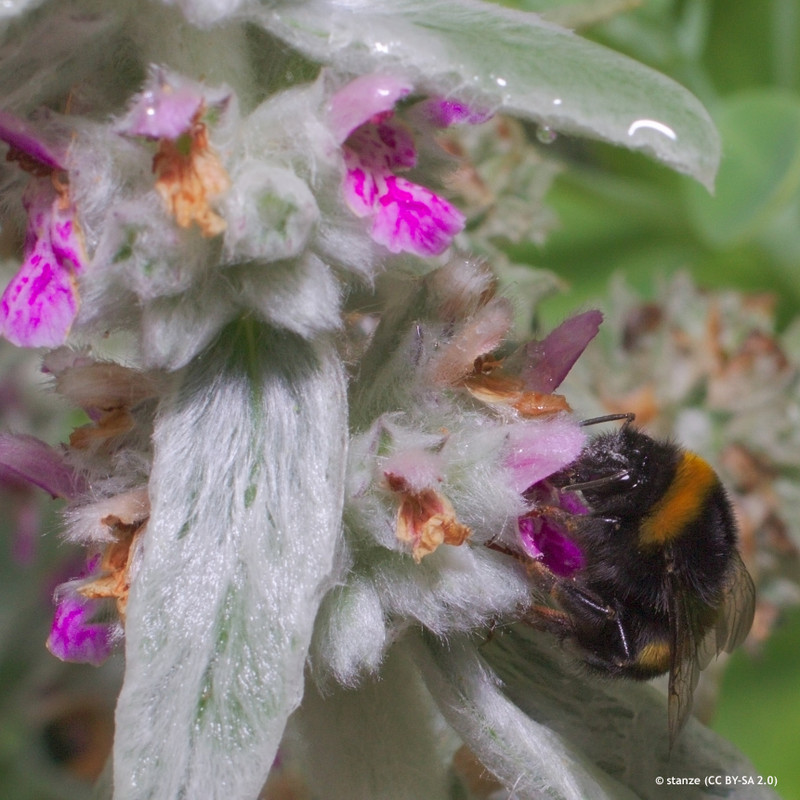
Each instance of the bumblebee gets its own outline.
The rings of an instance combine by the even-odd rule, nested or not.
[[[754,614],[754,585],[737,551],[737,530],[731,504],[717,475],[705,460],[671,442],[653,439],[633,426],[633,413],[586,420],[584,426],[611,420],[625,420],[617,431],[594,436],[574,463],[547,480],[556,494],[580,500],[584,507],[577,513],[560,512],[560,527],[581,552],[581,563],[569,576],[546,567],[547,555],[536,564],[541,585],[549,596],[549,604],[533,606],[527,621],[570,644],[581,661],[593,671],[609,676],[645,680],[669,672],[668,711],[670,746],[689,715],[700,671],[721,651],[732,652],[748,634]]]

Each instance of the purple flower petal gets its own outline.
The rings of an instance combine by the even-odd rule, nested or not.
[[[531,557],[541,561],[555,574],[561,576],[569,576],[584,566],[585,560],[580,549],[556,523],[544,516],[533,513],[519,519],[518,526],[521,541],[526,552]]]
[[[66,170],[66,140],[64,144],[47,139],[44,134],[29,122],[7,111],[0,111],[0,139],[19,152],[23,153],[42,165],[52,170]]]
[[[116,128],[123,135],[160,139],[175,140],[189,129],[196,114],[204,102],[204,96],[200,87],[187,81],[182,81],[176,76],[168,80],[162,71],[158,71],[151,78],[146,88],[135,97],[127,114]]]
[[[345,152],[345,161],[347,169],[343,185],[343,192],[345,201],[349,208],[359,217],[371,215],[380,192],[385,191],[385,175],[379,175],[364,168],[356,155]]]
[[[411,90],[411,85],[403,79],[392,76],[365,76],[354,81],[335,95],[331,102],[330,125],[338,141],[342,142],[346,171],[343,187],[346,203],[360,217],[372,217],[371,237],[394,253],[408,252],[427,257],[440,254],[449,247],[454,236],[464,228],[465,216],[446,200],[427,188],[396,176],[395,171],[413,168],[417,162],[417,151],[411,131],[392,116],[395,102]],[[459,115],[454,103],[449,107],[453,118]],[[435,106],[437,113],[443,113],[441,103]]]
[[[571,463],[579,456],[585,442],[585,434],[582,428],[569,417],[557,417],[545,421],[535,420],[509,427],[507,450],[505,464],[510,473],[511,486],[521,494],[530,487]]]
[[[390,174],[385,180],[385,188],[377,200],[371,234],[373,239],[394,253],[409,252],[425,257],[441,254],[450,245],[454,236],[464,228],[465,217],[456,207],[427,188]]]
[[[357,130],[342,149],[346,170],[343,186],[346,203],[356,215],[362,217],[374,213],[379,196],[387,193],[387,179],[391,177],[393,169],[414,167],[416,160],[416,152],[411,134],[406,127],[392,120],[379,123],[369,123]]]
[[[77,313],[79,301],[75,276],[83,269],[86,262],[81,232],[77,223],[75,209],[59,195],[49,178],[36,178],[27,188],[22,200],[29,214],[23,264],[0,298],[0,333],[16,345],[28,347],[56,347],[64,343]]]
[[[83,489],[81,479],[73,468],[69,466],[59,452],[45,443],[31,436],[0,433],[0,481],[31,483],[50,493],[54,498],[59,497],[66,499],[73,498]]]
[[[113,646],[112,626],[107,623],[91,622],[99,605],[98,601],[86,599],[69,590],[58,602],[46,646],[54,656],[64,661],[88,663],[97,666],[103,663],[111,653]]]
[[[480,124],[485,122],[493,116],[493,112],[483,109],[474,107],[463,101],[445,98],[427,98],[409,109],[409,116],[427,125],[439,128],[444,128],[459,124]]]
[[[543,340],[530,342],[526,347],[526,362],[521,374],[526,389],[537,392],[551,393],[559,386],[592,339],[596,336],[603,318],[602,313],[596,309],[571,317],[556,328]]]
[[[393,118],[387,118],[376,122],[370,122],[357,129],[347,140],[344,149],[357,154],[364,168],[374,171],[405,169],[413,168],[417,161],[417,154],[412,133],[404,124]]]
[[[398,75],[385,74],[381,75],[365,75],[356,79],[334,94],[331,99],[328,124],[337,142],[342,144],[353,131],[376,115],[392,110],[398,101],[409,94],[414,86],[406,79]]]

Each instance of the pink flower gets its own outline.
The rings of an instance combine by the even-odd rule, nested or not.
[[[579,456],[585,443],[585,434],[579,424],[568,416],[561,415],[548,419],[515,425],[509,432],[505,463],[513,488],[523,495],[531,510],[518,519],[519,546],[525,557],[540,561],[551,571],[560,576],[568,576],[584,566],[584,555],[569,535],[569,517],[589,513],[580,498],[573,493],[559,491],[546,480],[553,474],[565,468]],[[526,393],[548,397],[560,397],[549,393],[558,387],[598,331],[603,317],[599,311],[591,310],[567,319],[542,340],[534,340],[520,348],[508,358],[508,368],[519,371],[518,378]]]
[[[528,391],[551,392],[559,386],[585,349],[598,332],[603,316],[599,310],[591,310],[569,318],[551,332],[542,340],[534,340],[525,345],[524,352],[526,362],[521,372],[521,377]]]
[[[54,498],[72,499],[84,488],[82,479],[68,463],[60,452],[32,436],[0,433],[0,480],[13,485],[26,483],[34,485],[48,492]]]
[[[92,481],[93,475],[105,480],[109,465],[125,451],[125,437],[136,427],[138,408],[158,391],[148,374],[109,362],[99,362],[63,348],[47,355],[45,368],[55,379],[58,391],[84,408],[92,422],[73,431],[67,448],[56,449],[31,436],[0,433],[0,486],[22,491],[26,485],[34,485],[67,502],[65,516],[69,539],[89,543],[94,551],[102,545],[102,553],[93,555],[79,577],[61,584],[55,591],[56,609],[47,646],[61,660],[100,664],[109,654],[113,645],[121,639],[134,559],[149,517],[149,499],[144,484],[106,497],[98,493]],[[97,466],[86,474],[71,465],[69,456],[85,466],[89,453]],[[144,419],[149,421],[148,411],[143,411]],[[116,605],[116,614],[111,607],[113,600]]]
[[[566,416],[560,416],[549,419],[534,420],[509,426],[508,432],[505,464],[511,484],[516,491],[522,494],[530,487],[565,467],[577,458],[581,451],[585,442],[585,434],[577,422]]]
[[[518,529],[524,552],[531,558],[541,561],[554,574],[565,577],[584,567],[585,561],[583,553],[576,543],[570,539],[566,521],[570,516],[587,514],[589,510],[574,493],[560,492],[545,481],[531,487],[525,494],[526,499],[534,503],[536,508],[518,520]]]
[[[153,159],[153,171],[156,176],[155,188],[180,227],[188,228],[195,222],[205,237],[214,237],[225,231],[226,221],[212,209],[212,203],[230,188],[230,179],[218,156],[210,146],[207,128],[202,119],[209,104],[219,112],[229,104],[230,96],[226,90],[208,90],[175,74],[156,69],[142,92],[133,99],[128,113],[117,126],[117,131],[125,136],[140,137],[158,141],[159,147]]]
[[[114,628],[113,624],[96,619],[102,603],[100,601],[87,599],[79,594],[75,583],[71,582],[60,587],[56,609],[47,643],[47,647],[53,655],[64,661],[86,663],[98,666],[106,660],[112,651],[114,643]],[[87,564],[87,572],[91,572],[97,558]]]
[[[23,169],[34,174],[21,200],[28,214],[22,265],[0,299],[0,334],[16,345],[27,347],[56,347],[66,340],[79,306],[77,276],[85,267],[87,259],[76,210],[70,199],[64,168],[64,152],[51,142],[37,136],[32,125],[6,112],[0,112],[0,139],[10,144],[9,159],[18,161]]]
[[[331,100],[329,123],[336,139],[342,146],[346,170],[343,189],[346,203],[357,216],[372,219],[371,237],[393,253],[408,252],[425,257],[438,255],[448,248],[454,236],[464,228],[465,217],[455,206],[429,189],[395,174],[413,168],[417,165],[417,151],[411,129],[394,115],[395,104],[412,91],[412,85],[401,77],[390,75],[368,75],[356,79],[335,94]],[[486,119],[486,115],[454,101],[426,100],[409,110],[409,116],[430,127],[443,127],[457,121],[478,122]]]
[[[183,81],[174,75],[167,77],[163,70],[155,70],[143,91],[135,97],[126,116],[119,123],[117,130],[124,135],[142,137],[154,140],[167,139],[174,141],[189,131],[197,114],[206,103],[199,86],[187,81]]]
[[[9,112],[0,111],[0,139],[8,144],[10,149],[6,159],[10,161],[18,161],[25,170],[41,176],[50,174],[54,171],[66,169],[65,165],[67,149],[66,144],[67,139],[62,135],[57,137],[53,130],[47,127],[51,121],[46,111],[33,123],[24,120]],[[38,123],[43,123],[41,131]]]

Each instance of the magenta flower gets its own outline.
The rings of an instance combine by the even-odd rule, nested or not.
[[[52,497],[70,500],[86,489],[83,481],[58,451],[34,437],[0,433],[0,483],[12,487],[34,485],[48,492]],[[113,642],[113,628],[111,624],[96,622],[95,617],[100,605],[98,601],[84,598],[75,590],[76,582],[72,581],[61,586],[57,592],[57,602],[47,646],[54,655],[65,661],[86,662],[99,666],[110,654]],[[80,580],[91,574],[100,560],[96,556],[90,562]],[[27,503],[27,508],[35,512],[35,508]],[[38,520],[24,520],[34,525]]]
[[[187,80],[182,80],[176,75],[167,76],[163,70],[155,70],[143,91],[135,97],[127,114],[118,124],[117,129],[122,135],[141,137],[154,140],[167,139],[174,141],[189,131],[197,114],[205,104],[205,99],[199,86]]]
[[[523,495],[532,509],[518,520],[519,543],[524,556],[541,562],[558,576],[569,576],[584,565],[584,557],[580,549],[569,537],[567,521],[571,515],[587,514],[588,510],[574,493],[560,492],[550,485],[547,478],[567,466],[579,456],[585,441],[583,429],[569,417],[562,416],[544,422],[534,421],[510,430],[506,460],[513,487]],[[601,311],[591,310],[567,319],[541,340],[534,340],[525,345],[509,358],[509,366],[517,368],[526,392],[549,394],[559,386],[585,349],[598,332],[602,319]]]
[[[46,491],[54,498],[72,499],[83,489],[83,481],[66,461],[60,452],[32,436],[0,433],[0,480],[13,485],[32,484]]]
[[[372,219],[371,237],[393,253],[408,252],[424,257],[438,255],[447,249],[455,235],[463,229],[466,217],[454,206],[431,190],[396,174],[417,166],[417,151],[411,128],[393,113],[396,103],[411,92],[412,85],[401,77],[390,75],[368,75],[354,80],[334,95],[331,101],[329,123],[336,139],[342,146],[346,170],[343,188],[346,204],[359,217]],[[426,100],[409,110],[409,117],[431,127],[443,127],[456,122],[478,122],[487,119],[487,114],[468,109],[466,105],[447,100]]]
[[[0,299],[0,334],[16,345],[26,347],[56,347],[66,340],[79,306],[77,277],[86,265],[87,259],[76,210],[70,199],[64,172],[65,168],[64,151],[35,132],[33,126],[6,112],[0,112],[0,138],[11,146],[7,158],[19,162],[23,169],[34,174],[23,194],[22,201],[28,215],[22,265]]]
[[[583,567],[585,560],[580,549],[568,536],[565,530],[545,516],[531,514],[519,519],[520,537],[527,555],[536,560],[540,560],[550,571],[559,576],[567,577]]]
[[[508,431],[505,466],[508,471],[510,483],[516,491],[522,494],[530,487],[562,469],[577,458],[581,451],[585,441],[585,435],[582,428],[569,417],[564,416],[543,420],[534,420],[509,426]]]
[[[564,577],[570,575],[584,566],[585,560],[582,552],[576,543],[570,539],[565,521],[569,516],[588,514],[589,510],[574,493],[557,491],[547,480],[533,486],[525,492],[526,499],[534,503],[535,509],[518,520],[518,527],[520,538],[525,554],[531,558],[541,561],[554,574]]]
[[[534,340],[525,345],[524,350],[526,362],[521,371],[521,376],[528,391],[552,392],[559,386],[589,343],[597,335],[603,316],[599,310],[591,310],[569,318],[553,330],[542,340]]]
[[[96,617],[101,605],[100,601],[87,599],[78,594],[71,583],[62,586],[47,643],[47,647],[53,655],[64,661],[86,663],[98,666],[106,660],[112,651],[114,643],[114,625],[107,622],[97,621]],[[89,570],[93,566],[90,561]]]
[[[204,236],[212,237],[224,232],[226,221],[212,209],[212,203],[230,188],[230,179],[219,158],[210,146],[207,128],[201,117],[210,105],[221,111],[230,102],[230,94],[225,90],[210,90],[174,74],[168,75],[162,70],[155,70],[144,90],[134,98],[128,113],[117,126],[117,131],[123,135],[156,140],[160,144],[153,160],[153,171],[156,175],[155,188],[180,227],[187,228],[196,223]]]

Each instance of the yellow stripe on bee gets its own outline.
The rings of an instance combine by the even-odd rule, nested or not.
[[[636,657],[636,664],[643,669],[648,670],[652,670],[654,673],[668,671],[671,662],[670,655],[670,646],[668,642],[664,641],[655,641],[647,644],[641,648]]]
[[[697,518],[709,493],[719,481],[716,474],[709,464],[694,453],[685,452],[680,460],[675,475],[663,497],[649,511],[642,522],[639,535],[639,543],[644,546],[657,546],[665,544],[680,536],[685,526]]]

